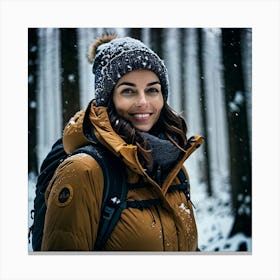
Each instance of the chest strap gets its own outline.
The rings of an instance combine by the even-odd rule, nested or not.
[[[128,201],[127,204],[127,208],[136,208],[142,210],[151,206],[160,205],[162,204],[162,200],[158,199],[150,199],[146,200],[142,200]]]

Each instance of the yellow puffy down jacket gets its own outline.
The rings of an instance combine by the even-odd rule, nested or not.
[[[122,157],[125,164],[127,182],[131,184],[137,183],[141,179],[147,182],[147,187],[133,189],[129,189],[127,196],[127,201],[155,199],[160,199],[164,202],[160,205],[155,205],[144,209],[130,208],[124,209],[104,248],[107,251],[196,251],[198,246],[197,230],[192,205],[183,192],[178,190],[168,192],[169,187],[180,183],[177,175],[180,169],[184,169],[183,164],[190,155],[203,141],[201,136],[194,137],[191,145],[177,164],[167,176],[161,187],[148,176],[139,162],[137,155],[137,147],[133,145],[128,145],[111,127],[105,107],[96,107],[91,102],[89,119],[94,128],[95,137],[114,154]],[[41,251],[92,251],[95,243],[100,218],[103,189],[103,176],[101,167],[91,156],[84,154],[77,154],[69,157],[60,164],[48,186],[46,193],[46,201],[47,207]],[[80,147],[90,143],[83,133],[83,122],[86,111],[79,111],[70,121],[65,128],[63,138],[64,148],[68,154]],[[66,200],[59,199],[59,195],[65,187],[70,194]]]

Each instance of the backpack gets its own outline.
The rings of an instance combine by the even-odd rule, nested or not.
[[[72,154],[68,155],[63,148],[62,137],[54,145],[44,160],[41,166],[39,175],[37,179],[34,203],[34,208],[31,212],[31,218],[34,220],[29,229],[28,237],[29,241],[32,233],[32,245],[33,251],[40,251],[41,249],[46,209],[45,196],[46,189],[56,170],[60,163],[68,157],[75,154],[81,153],[85,153],[93,157],[97,162],[101,166],[104,178],[104,187],[101,208],[101,214],[97,237],[95,244],[94,250],[98,251],[103,249],[105,244],[119,219],[122,211],[127,208],[137,208],[142,210],[153,205],[159,205],[163,202],[159,199],[131,201],[126,201],[126,198],[128,189],[142,188],[148,184],[144,182],[139,182],[135,184],[130,184],[126,182],[124,166],[121,160],[108,151],[108,150],[99,144],[90,145],[81,147],[75,150]],[[182,169],[178,173],[180,184],[173,185],[169,188],[168,193],[177,190],[182,190],[186,196],[187,200],[190,200],[190,188],[189,183]]]
[[[37,179],[34,203],[34,208],[31,212],[31,217],[34,221],[29,230],[29,243],[31,234],[32,234],[32,247],[34,251],[40,251],[41,247],[44,225],[46,209],[45,196],[46,189],[56,170],[60,163],[68,157],[75,154],[81,153],[85,153],[93,157],[98,163],[101,166],[104,178],[104,188],[101,208],[102,213],[99,228],[98,236],[95,245],[95,250],[101,250],[106,242],[118,219],[122,211],[126,206],[126,194],[127,194],[125,173],[123,163],[115,156],[99,144],[84,146],[75,150],[71,155],[68,155],[63,148],[62,137],[55,142],[55,143],[43,162],[41,166],[39,175]]]

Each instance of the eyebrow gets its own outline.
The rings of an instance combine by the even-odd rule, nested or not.
[[[117,84],[117,88],[123,85],[134,87],[136,87],[136,84],[128,82],[124,82],[120,83],[118,86]],[[155,82],[151,82],[147,84],[147,86],[151,86],[157,84],[161,85],[160,84],[160,82],[158,81],[153,81]]]

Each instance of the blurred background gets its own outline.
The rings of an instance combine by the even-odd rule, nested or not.
[[[42,161],[49,151],[53,143],[61,136],[65,125],[74,113],[87,105],[94,96],[94,77],[91,66],[87,59],[88,48],[95,38],[106,32],[113,32],[123,36],[130,36],[141,40],[152,49],[164,60],[169,72],[170,90],[168,102],[174,110],[183,115],[188,124],[188,137],[199,134],[205,137],[205,144],[192,155],[185,164],[190,175],[192,200],[194,204],[199,237],[199,247],[204,252],[223,251],[251,251],[252,247],[252,179],[251,175],[252,95],[252,30],[248,28],[83,28],[28,28],[28,133],[29,211],[33,208],[36,179]],[[29,225],[33,222],[29,216]]]

